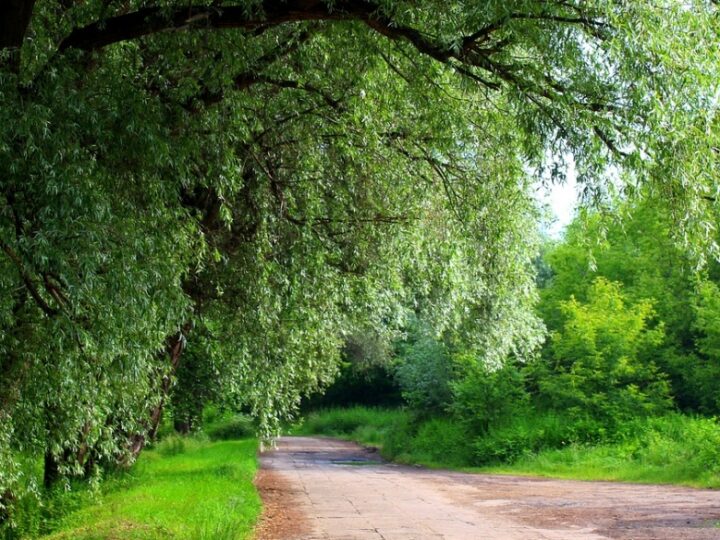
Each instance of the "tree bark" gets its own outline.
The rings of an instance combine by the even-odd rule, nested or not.
[[[150,428],[148,434],[150,441],[155,439],[159,428],[166,400],[172,385],[173,376],[176,373],[185,344],[185,337],[182,331],[168,339],[167,346],[167,352],[170,362],[170,371],[164,375],[161,385],[161,396],[159,404],[152,410]]]
[[[16,496],[12,490],[8,488],[0,495],[0,527],[9,520],[11,516],[11,509],[13,505],[16,500]]]
[[[180,332],[169,337],[166,342],[166,348],[163,354],[168,356],[169,362],[169,369],[163,376],[160,386],[160,398],[158,404],[151,409],[147,425],[148,428],[146,433],[138,433],[131,437],[130,451],[133,459],[137,458],[147,442],[155,439],[161,422],[165,404],[171,388],[172,387],[173,377],[178,368],[183,350],[185,346],[185,336],[190,329],[190,324],[186,323]]]
[[[9,56],[5,63],[9,65],[11,70],[17,72],[20,64],[20,51],[33,11],[35,0],[3,0],[0,4],[0,52],[9,49]],[[0,59],[0,68],[4,62]]]
[[[60,477],[60,464],[58,458],[53,453],[48,450],[46,450],[44,457],[43,484],[46,489],[51,489]]]
[[[396,24],[383,14],[378,3],[367,0],[340,0],[330,3],[323,0],[265,0],[259,10],[248,12],[247,6],[191,6],[171,9],[156,7],[143,8],[136,11],[98,21],[74,30],[60,45],[60,51],[73,48],[89,51],[102,48],[111,44],[134,39],[164,31],[181,30],[243,29],[257,31],[287,23],[307,21],[332,21],[353,20],[363,22],[377,32],[391,39],[407,39],[418,51],[445,63],[452,57],[464,62],[468,60],[466,50],[453,52],[446,45],[435,43],[417,29]],[[463,47],[469,51],[475,40],[488,37],[480,31],[463,39]],[[495,28],[490,28],[487,33],[492,33]]]

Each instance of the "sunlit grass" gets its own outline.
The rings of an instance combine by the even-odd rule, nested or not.
[[[717,461],[710,461],[698,455],[696,446],[678,441],[665,440],[656,446],[634,451],[623,444],[605,445],[591,447],[573,446],[559,450],[547,450],[532,456],[525,457],[510,465],[500,465],[478,469],[484,472],[529,475],[586,480],[600,480],[683,485],[704,488],[720,488],[720,466]],[[656,453],[662,451],[661,456]]]
[[[698,469],[694,464],[687,465],[670,458],[668,463],[663,465],[654,465],[638,460],[630,459],[626,456],[618,455],[618,449],[611,446],[585,448],[571,448],[553,451],[545,451],[534,457],[521,460],[511,465],[502,465],[470,469],[475,472],[538,476],[570,479],[616,481],[643,483],[683,485],[704,488],[720,488],[720,475],[709,468]]]
[[[256,451],[257,443],[255,439],[209,443],[192,439],[173,438],[164,441],[155,449],[144,453],[129,477],[112,480],[95,503],[84,507],[64,517],[55,533],[43,538],[56,540],[163,539],[200,539],[235,540],[249,538],[261,508],[261,502],[252,482],[257,468]]]

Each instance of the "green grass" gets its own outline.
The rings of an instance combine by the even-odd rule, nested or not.
[[[720,427],[716,420],[672,414],[663,417],[639,420],[629,423],[619,440],[611,444],[587,445],[574,445],[561,449],[541,451],[521,458],[512,464],[483,467],[483,471],[503,473],[537,475],[589,480],[612,480],[632,482],[676,484],[707,488],[720,488]]]
[[[292,428],[291,433],[297,435],[326,435],[355,441],[370,446],[383,447],[390,433],[397,430],[399,426],[409,421],[410,415],[403,410],[357,406],[348,408],[322,409],[309,414],[297,425]]]
[[[583,480],[596,480],[662,484],[672,484],[703,488],[720,488],[720,477],[716,471],[704,467],[699,469],[693,464],[686,464],[676,458],[661,465],[645,463],[642,459],[631,459],[615,446],[598,446],[596,447],[572,447],[560,450],[542,452],[536,456],[522,459],[514,464],[490,466],[479,468],[469,468],[470,472],[484,472],[504,474],[539,476]]]
[[[418,419],[405,410],[354,407],[347,409],[329,409],[311,413],[294,433],[335,436],[381,447],[384,458],[404,463],[476,472],[529,475],[576,479],[675,484],[707,488],[720,488],[720,426],[716,419],[693,417],[677,413],[655,418],[640,418],[630,421],[610,432],[586,422],[571,423],[569,419],[557,414],[540,414],[518,417],[484,437],[472,436],[450,418]]]
[[[261,502],[252,482],[257,468],[256,451],[257,443],[255,439],[215,442],[211,442],[190,438],[169,437],[152,450],[144,452],[131,472],[106,482],[97,500],[61,518],[54,533],[42,538],[55,540],[164,539],[233,540],[249,538],[261,509]]]

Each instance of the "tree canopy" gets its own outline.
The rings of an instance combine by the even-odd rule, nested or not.
[[[587,199],[602,208],[617,191],[626,197],[656,197],[668,206],[681,233],[704,254],[714,239],[718,159],[718,13],[713,1],[526,0],[477,2],[320,0],[190,2],[9,0],[0,7],[0,492],[5,505],[18,485],[11,450],[45,455],[46,483],[65,473],[92,474],[103,463],[129,463],[155,431],[177,368],[187,358],[205,389],[254,411],[266,436],[276,431],[280,417],[291,413],[302,395],[325,385],[333,377],[343,338],[359,327],[397,328],[409,310],[422,315],[436,331],[453,333],[472,343],[487,363],[529,354],[541,339],[541,326],[532,311],[536,205],[532,197],[533,177],[562,178],[564,162],[573,155]]]

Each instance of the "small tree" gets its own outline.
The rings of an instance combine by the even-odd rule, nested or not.
[[[431,335],[429,330],[417,321],[413,321],[408,332],[408,340],[398,345],[398,363],[396,369],[396,377],[402,396],[410,407],[423,414],[430,414],[443,411],[449,403],[451,398],[450,383],[453,377],[453,373],[450,356],[445,345]]]
[[[509,361],[499,369],[490,369],[476,358],[473,354],[456,355],[455,360],[461,374],[451,386],[453,393],[453,401],[450,409],[466,428],[467,432],[474,434],[483,434],[493,427],[514,416],[527,411],[529,396],[525,388],[523,372],[519,369],[516,361]]]
[[[593,417],[609,425],[624,418],[645,414],[654,414],[666,409],[670,405],[669,387],[665,377],[650,358],[652,351],[663,341],[664,331],[662,324],[653,324],[654,311],[650,301],[641,301],[633,305],[627,305],[619,284],[598,277],[589,288],[587,303],[580,303],[573,297],[568,301],[561,303],[561,311],[564,318],[562,329],[552,334],[548,357],[538,381],[540,394],[555,408],[567,410],[574,414]]]

